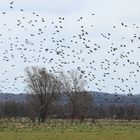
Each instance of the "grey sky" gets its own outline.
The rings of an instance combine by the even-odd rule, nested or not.
[[[77,47],[77,52],[82,48],[82,44],[78,43],[78,45],[69,44],[69,42],[72,38],[72,36],[80,33],[80,26],[83,25],[88,32],[87,38],[93,42],[88,44],[93,45],[92,43],[96,43],[101,46],[102,46],[100,50],[96,52],[92,55],[87,55],[86,50],[83,50],[83,54],[79,57],[87,59],[84,63],[80,63],[79,60],[75,60],[76,62],[75,64],[71,64],[64,66],[64,70],[71,69],[71,67],[76,69],[77,66],[85,67],[90,61],[94,60],[97,62],[92,66],[98,70],[96,71],[87,68],[86,73],[90,72],[96,76],[96,78],[87,84],[91,87],[89,89],[97,91],[101,88],[101,91],[122,93],[123,88],[127,94],[129,92],[135,93],[139,93],[140,87],[140,74],[136,71],[137,67],[129,64],[125,67],[121,67],[126,61],[126,59],[118,60],[120,53],[124,52],[124,54],[132,49],[135,52],[130,54],[129,59],[135,62],[140,62],[140,58],[139,56],[140,52],[138,48],[140,43],[137,39],[132,45],[130,41],[135,33],[140,37],[139,29],[134,28],[140,25],[140,7],[139,9],[140,1],[138,0],[72,0],[28,0],[15,0],[13,5],[13,9],[9,8],[11,1],[7,0],[0,0],[0,13],[7,11],[5,15],[0,14],[1,21],[0,24],[0,31],[2,35],[1,41],[5,42],[1,44],[0,59],[1,68],[0,72],[1,82],[1,87],[3,92],[12,92],[19,93],[23,91],[25,84],[22,84],[24,72],[24,68],[29,65],[35,65],[44,66],[50,68],[55,65],[54,63],[48,64],[44,64],[42,60],[38,63],[33,62],[32,55],[36,58],[40,55],[48,58],[48,59],[52,57],[52,54],[50,55],[43,52],[39,54],[37,52],[30,53],[25,50],[24,54],[31,63],[24,63],[20,56],[23,55],[22,52],[17,50],[26,41],[24,40],[28,38],[30,42],[33,42],[36,50],[40,49],[38,47],[43,38],[47,38],[47,42],[45,42],[43,47],[54,48],[57,46],[50,41],[51,36],[55,29],[52,27],[51,22],[54,21],[57,23],[60,16],[65,18],[63,25],[64,28],[60,34],[55,36],[58,39],[65,38],[66,40],[62,45],[68,45],[72,46],[71,49],[73,49],[73,47]],[[34,12],[40,15],[37,19],[38,21],[35,27],[41,28],[46,25],[48,27],[45,32],[41,37],[37,37],[31,38],[30,35],[32,33],[36,33],[36,28],[32,28],[26,21],[36,20],[36,17],[32,13]],[[111,63],[118,61],[119,66],[112,65],[108,72],[112,75],[105,78],[105,81],[99,82],[102,78],[105,71],[101,70],[99,66],[100,62],[104,61],[107,58]],[[126,44],[128,47],[121,49],[113,56],[107,53],[112,43],[116,44],[114,46],[118,47],[122,44]],[[23,16],[27,18],[25,22],[22,19],[22,24],[28,29],[26,30],[21,29],[16,26],[18,18],[21,20]],[[123,85],[120,80],[116,79],[119,77],[126,79],[132,70],[136,72],[136,76],[129,77],[129,81],[125,81]],[[13,52],[10,52],[10,42],[15,43],[15,37],[18,36],[19,44],[15,47]],[[101,33],[105,34],[111,33],[111,40],[104,39],[101,35]],[[9,62],[3,61],[3,56],[7,56],[10,60]],[[122,22],[128,25],[128,29],[121,26]],[[79,24],[77,21],[79,17],[83,17],[83,19]],[[41,21],[41,18],[45,18],[46,23],[44,25]],[[67,57],[64,59],[69,60],[74,59],[71,57]],[[121,89],[113,87],[117,85],[121,87]],[[14,59],[10,59],[12,54],[14,55]],[[99,83],[99,87],[96,87],[95,83]],[[59,59],[53,54],[55,60]],[[114,68],[118,73],[113,73]],[[19,10],[21,9],[25,10],[22,12]],[[94,12],[94,16],[90,15]],[[114,30],[113,26],[117,26]],[[10,27],[11,31],[7,31]],[[11,40],[7,39],[11,36]],[[122,41],[122,37],[126,38]],[[69,54],[68,50],[64,50]],[[111,80],[112,76],[115,80]],[[34,48],[30,46],[31,50]],[[132,88],[135,90],[128,90]],[[17,77],[16,82],[14,79]],[[136,84],[135,81],[139,81]],[[133,25],[135,22],[136,26]],[[12,67],[11,65],[16,65]],[[6,26],[3,24],[6,23]],[[93,28],[90,26],[93,25]],[[5,51],[8,50],[8,53]]]

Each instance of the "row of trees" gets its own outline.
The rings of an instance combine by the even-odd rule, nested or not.
[[[85,118],[96,119],[125,119],[129,120],[134,119],[140,119],[140,106],[133,106],[129,105],[125,106],[112,105],[106,106],[97,106],[95,105],[91,107],[93,108],[89,108],[85,110],[84,111],[81,107],[80,110],[78,107],[75,113],[75,119],[81,119]],[[38,119],[39,115],[39,106],[35,106],[29,102],[21,102],[23,103],[12,101],[8,101],[6,102],[0,103],[0,117],[28,117],[34,122],[37,117]],[[62,103],[55,102],[55,104],[50,105],[48,109],[47,115],[46,117],[52,118],[71,119],[72,119],[72,113],[71,106],[68,106],[68,104],[66,104],[66,102],[62,104]]]

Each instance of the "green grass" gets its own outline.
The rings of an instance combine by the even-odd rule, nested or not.
[[[89,121],[81,123],[77,121],[71,123],[71,121],[59,120],[51,120],[44,124],[33,124],[29,121],[25,120],[6,119],[2,119],[1,121],[0,119],[0,140],[140,140],[140,122],[138,121],[129,122],[125,121],[111,121],[107,120],[107,121],[103,120],[99,120],[95,123],[93,123]]]

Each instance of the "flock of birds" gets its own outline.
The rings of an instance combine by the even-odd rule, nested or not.
[[[114,93],[134,93],[139,88],[140,80],[140,67],[139,56],[140,46],[138,46],[140,41],[139,26],[135,24],[129,24],[121,23],[117,25],[113,25],[108,32],[95,33],[95,27],[93,23],[85,24],[85,18],[82,16],[73,21],[69,21],[67,17],[59,17],[52,19],[47,17],[43,17],[39,13],[33,12],[28,15],[24,14],[24,9],[15,9],[15,4],[13,0],[9,5],[9,11],[1,11],[0,17],[4,19],[0,24],[1,31],[0,36],[0,62],[2,67],[0,71],[0,88],[2,92],[19,92],[17,93],[26,92],[21,88],[25,86],[25,81],[26,77],[23,69],[27,66],[31,66],[46,67],[51,73],[58,74],[60,70],[69,71],[72,69],[78,70],[87,83],[87,89],[97,91],[107,91],[108,88]],[[9,14],[15,10],[18,16],[13,17],[12,21],[9,20]],[[95,17],[95,14],[91,13],[90,16],[91,19]],[[72,28],[74,25],[76,28]]]

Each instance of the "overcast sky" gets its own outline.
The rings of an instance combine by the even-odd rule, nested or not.
[[[26,66],[30,66],[37,65],[45,67],[49,69],[53,66],[57,68],[55,64],[59,58],[55,56],[54,52],[51,54],[47,54],[44,52],[38,53],[39,49],[40,42],[45,38],[48,40],[43,44],[44,49],[47,45],[48,49],[52,49],[56,47],[56,44],[52,43],[50,39],[55,29],[51,24],[52,21],[57,25],[59,17],[64,17],[65,19],[63,22],[63,30],[59,34],[55,36],[58,40],[64,38],[66,40],[63,45],[70,45],[72,50],[75,45],[78,49],[73,49],[77,52],[81,49],[83,50],[83,54],[79,55],[81,59],[85,58],[85,62],[83,63],[79,60],[75,59],[76,63],[74,64],[65,65],[62,69],[67,70],[73,68],[75,69],[79,66],[88,73],[95,75],[96,78],[87,83],[89,86],[88,90],[100,91],[112,93],[116,92],[119,93],[140,93],[140,75],[138,71],[137,73],[138,68],[136,65],[140,60],[140,52],[138,48],[140,43],[140,41],[136,40],[131,44],[131,40],[135,33],[137,37],[140,36],[139,28],[135,28],[140,25],[140,7],[139,9],[140,1],[138,0],[69,0],[14,0],[13,6],[12,10],[9,3],[13,1],[5,0],[0,0],[0,19],[1,17],[0,26],[0,32],[2,35],[0,39],[1,44],[0,57],[1,70],[0,71],[1,82],[0,83],[2,92],[6,92],[21,93],[26,85],[22,83],[25,74],[24,70]],[[91,40],[90,45],[97,43],[101,48],[100,50],[90,55],[89,56],[80,43],[71,46],[70,41],[75,34],[75,36],[79,34],[81,25],[83,25],[88,33],[87,39]],[[32,52],[26,51],[26,50],[22,52],[18,50],[25,42],[26,38],[30,42],[34,44],[36,51]],[[33,57],[37,58],[39,54],[40,55],[48,58],[54,57],[55,61],[50,64],[44,64],[42,60],[39,60],[39,62],[34,62]],[[114,47],[118,48],[122,44],[128,46],[125,48],[121,48],[114,56],[107,53],[112,43],[114,43]],[[126,64],[126,60],[128,59],[120,59],[120,54],[123,52],[125,54],[130,51],[129,60],[136,63],[135,65]],[[40,36],[35,38],[31,38],[30,35],[36,33],[36,29],[44,27],[45,25],[47,26],[46,31],[44,28],[44,33]],[[105,59],[109,60],[111,67],[108,71],[101,70],[99,65],[103,62],[105,66],[106,64]],[[92,68],[88,69],[84,68],[94,59],[97,62],[92,66],[98,70],[94,71]],[[27,23],[37,19],[38,21],[34,28]],[[19,19],[24,26],[24,30],[16,26],[18,22]],[[110,40],[103,38],[101,34],[107,35],[109,32],[111,35]],[[110,73],[110,75],[104,78],[104,77],[101,76],[105,73]],[[73,54],[71,54],[71,57],[67,57],[64,59],[71,61]],[[25,63],[21,56],[26,57],[28,62]],[[40,16],[36,18],[32,13],[34,12]],[[82,16],[82,21],[78,22],[76,21]],[[43,17],[45,19],[45,23],[40,22]],[[14,46],[12,52],[10,46],[11,43]],[[118,63],[118,66],[114,65],[113,66],[113,62]],[[123,27],[122,24],[127,25],[127,28]],[[18,36],[18,44],[15,39]],[[117,72],[113,74],[113,70],[116,70]],[[65,50],[65,53],[72,53]],[[126,38],[122,42],[122,37]],[[125,63],[127,67],[122,67]],[[8,61],[4,60],[5,56]],[[125,81],[122,83],[121,78]],[[21,19],[25,16],[25,20]],[[20,11],[21,8],[25,11]],[[5,15],[1,13],[6,12]],[[35,48],[30,46],[31,49]],[[23,48],[27,48],[24,45]],[[103,78],[106,80],[102,81]],[[135,52],[130,52],[133,50]],[[113,28],[115,25],[115,29]],[[97,87],[96,82],[98,85]],[[78,42],[80,41],[76,40]]]

